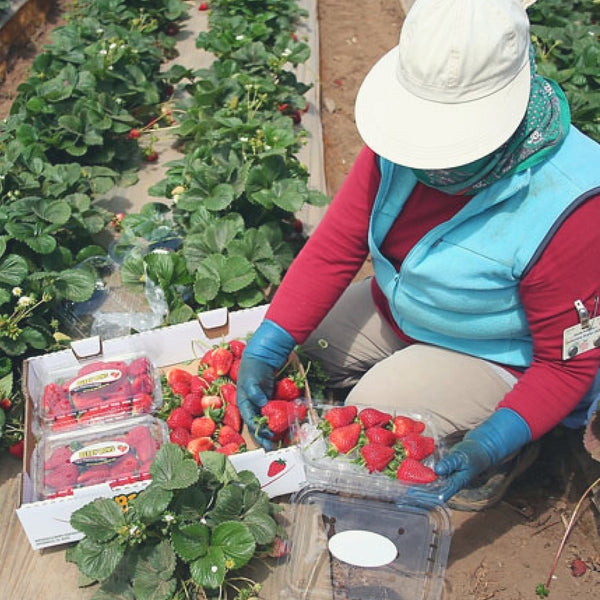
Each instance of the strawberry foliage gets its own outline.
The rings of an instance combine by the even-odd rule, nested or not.
[[[106,600],[129,597],[141,600],[161,600],[211,596],[217,592],[221,598],[235,571],[247,564],[252,558],[264,555],[276,540],[277,526],[273,516],[276,510],[254,475],[248,471],[237,473],[225,455],[203,451],[201,466],[178,446],[166,443],[158,452],[150,469],[153,482],[129,504],[125,512],[114,500],[105,498],[97,499],[77,510],[71,517],[73,527],[84,534],[84,538],[68,550],[67,559],[76,564],[86,578],[101,584],[94,598]]]

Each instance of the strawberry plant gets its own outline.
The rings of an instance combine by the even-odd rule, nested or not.
[[[130,507],[125,511],[112,499],[97,499],[77,510],[71,517],[72,526],[84,534],[84,538],[67,551],[67,559],[75,563],[85,577],[101,584],[96,596],[103,599],[131,597],[140,600],[160,600],[192,598],[225,597],[227,587],[241,593],[240,586],[245,588],[245,597],[259,588],[253,583],[235,573],[255,557],[267,555],[277,542],[277,524],[273,517],[277,508],[260,488],[260,483],[249,470],[237,473],[225,456],[212,452],[202,452],[201,467],[177,445],[167,444],[158,451],[150,469],[153,482],[130,503]]]
[[[573,124],[594,139],[600,142],[600,26],[598,22],[600,15],[598,4],[590,0],[582,0],[567,3],[562,0],[541,0],[528,8],[532,38],[536,51],[537,68],[539,73],[556,81],[564,90],[570,105]]]

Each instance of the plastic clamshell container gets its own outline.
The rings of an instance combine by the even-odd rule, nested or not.
[[[292,519],[289,531],[290,551],[285,565],[281,568],[278,582],[279,600],[357,600],[378,599],[401,600],[437,600],[441,597],[452,528],[448,511],[441,505],[403,505],[375,497],[332,491],[309,485],[294,495],[291,500]]]
[[[297,436],[306,475],[307,485],[291,497],[290,505],[291,514],[287,531],[290,553],[280,570],[278,585],[280,600],[359,600],[375,599],[404,600],[437,600],[441,597],[449,547],[453,530],[449,512],[441,501],[446,481],[440,479],[428,484],[405,484],[383,473],[371,472],[352,461],[358,456],[357,450],[348,456],[328,457],[326,440],[318,425],[332,405],[312,404],[307,423],[297,425]],[[431,419],[424,414],[415,412],[400,412],[384,407],[376,408],[395,417],[401,414],[426,425],[421,435],[434,438],[434,453],[421,461],[430,467],[443,455],[445,448],[436,431]],[[410,489],[427,491],[427,495],[411,495]],[[369,406],[357,406],[358,413]]]
[[[34,433],[39,436],[46,431],[54,432],[72,430],[85,426],[128,418],[137,414],[150,414],[159,409],[163,401],[159,370],[145,354],[138,353],[106,359],[92,359],[67,368],[49,373],[42,379],[41,390],[33,397],[35,416],[32,426]]]
[[[335,406],[315,403],[309,413],[309,418],[307,422],[297,425],[296,436],[299,444],[308,481],[316,483],[327,489],[337,489],[360,492],[365,489],[371,490],[371,495],[394,501],[400,501],[410,489],[417,488],[426,492],[431,497],[432,501],[441,503],[447,481],[441,477],[429,484],[406,484],[385,474],[376,472],[371,473],[364,467],[353,462],[360,456],[357,450],[346,456],[341,454],[333,458],[327,455],[327,444],[326,437],[318,427],[325,414]],[[445,446],[437,432],[431,418],[424,413],[410,412],[399,412],[393,408],[377,407],[380,411],[388,413],[393,416],[406,416],[425,425],[421,435],[434,438],[434,452],[420,462],[431,468],[444,454]],[[369,406],[357,405],[358,414]]]
[[[122,484],[149,477],[149,469],[153,459],[160,446],[168,441],[168,428],[163,421],[150,415],[142,415],[106,424],[85,427],[75,432],[66,432],[44,435],[35,448],[32,457],[32,472],[34,495],[37,500],[55,497],[74,492],[80,488],[108,482]]]

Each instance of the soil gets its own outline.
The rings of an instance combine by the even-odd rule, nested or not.
[[[573,457],[572,439],[579,443],[580,431],[570,436],[556,430],[542,440],[542,454],[528,471],[514,482],[501,502],[480,514],[451,511],[454,528],[445,579],[445,600],[516,600],[535,599],[536,584],[546,582],[572,512],[588,482],[582,476]],[[360,82],[374,62],[396,43],[404,14],[398,0],[365,0],[359,3],[345,0],[319,0],[319,16],[322,104],[325,169],[328,191],[331,195],[338,189],[362,145],[354,124],[353,103]],[[561,600],[600,598],[600,543],[596,508],[586,500],[557,563],[550,596]],[[31,61],[48,40],[51,29],[61,23],[61,11],[67,4],[65,0],[60,0],[50,14],[47,23],[34,32],[28,44],[11,52],[6,79],[0,86],[0,119],[8,114],[18,85],[26,78]],[[570,566],[574,559],[582,559],[587,565],[587,572],[578,578],[573,575]],[[362,274],[369,273],[370,265],[366,264]]]

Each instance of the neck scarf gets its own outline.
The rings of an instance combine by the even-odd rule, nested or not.
[[[475,194],[491,185],[502,178],[527,169],[543,161],[558,148],[568,131],[571,119],[568,102],[562,90],[556,82],[538,75],[535,70],[535,52],[531,44],[529,54],[531,70],[531,86],[529,100],[525,115],[517,129],[506,143],[489,155],[462,166],[448,169],[428,170],[412,169],[418,180],[428,186],[449,194],[458,195]]]

